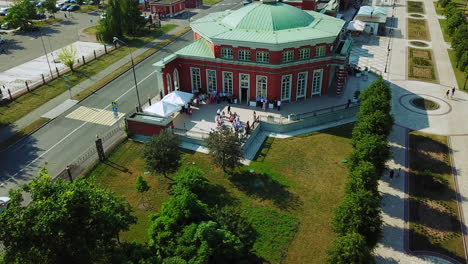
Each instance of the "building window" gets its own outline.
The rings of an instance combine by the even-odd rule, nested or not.
[[[291,75],[286,75],[282,76],[281,89],[281,100],[288,100],[290,99],[291,89],[291,83],[292,75],[290,74]]]
[[[247,49],[239,49],[238,55],[239,60],[248,61],[252,60],[251,59],[251,51]]]
[[[223,91],[224,93],[228,93],[232,95],[233,91],[233,73],[231,72],[223,72]]]
[[[267,51],[257,51],[256,54],[256,61],[258,62],[265,63],[269,63],[269,52]]]
[[[298,74],[297,85],[297,98],[301,98],[306,96],[307,84],[307,77],[308,73],[306,72],[301,72]]]
[[[240,76],[239,81],[240,79],[240,86],[241,90],[243,88],[248,88],[246,89],[250,88],[250,76],[249,74],[245,74],[241,73]]]
[[[312,95],[321,94],[322,82],[322,80],[323,70],[321,69],[317,70],[316,69],[313,73],[312,90]]]
[[[267,98],[267,77],[265,76],[261,76],[257,75],[256,78],[256,94],[257,98]]]
[[[191,70],[191,77],[192,91],[200,91],[201,87],[201,77],[200,68],[190,68]]]
[[[322,45],[324,46],[319,46],[315,48],[315,55],[316,57],[325,56],[325,54],[326,46]]]
[[[282,56],[282,61],[284,62],[288,62],[293,61],[294,57],[294,50],[286,50],[288,51],[283,51]]]
[[[179,78],[179,74],[177,69],[174,69],[173,76],[174,74],[174,86],[175,90],[179,90],[180,89],[179,85],[180,87],[179,82],[180,82]]]
[[[299,59],[303,60],[305,59],[309,59],[310,57],[310,49],[308,48],[303,48],[299,50]]]
[[[233,59],[233,52],[232,48],[221,48],[221,57],[225,59]]]
[[[172,86],[172,82],[171,75],[170,74],[166,74],[167,88],[168,92],[172,92],[173,90]]]
[[[207,92],[210,93],[211,93],[217,90],[217,82],[216,71],[214,70],[207,69]]]

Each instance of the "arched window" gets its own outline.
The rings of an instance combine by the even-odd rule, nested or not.
[[[172,83],[172,79],[170,74],[166,74],[167,83],[167,87],[168,93],[172,92],[173,90]]]
[[[179,78],[179,74],[177,69],[174,69],[173,76],[174,82],[174,86],[175,90],[179,90],[180,89]]]

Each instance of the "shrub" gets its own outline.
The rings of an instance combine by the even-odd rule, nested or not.
[[[185,189],[198,195],[205,189],[208,184],[208,180],[202,176],[202,171],[195,167],[188,166],[183,168],[183,169],[179,171],[174,179],[175,184],[172,188],[172,192],[174,195],[178,195],[182,194]]]
[[[378,194],[378,180],[380,179],[380,175],[377,170],[373,164],[367,161],[360,161],[353,169],[350,173],[346,188],[346,193],[352,193],[357,192],[361,190],[365,190],[372,191]]]
[[[371,251],[367,245],[363,236],[357,233],[351,233],[344,236],[338,237],[334,242],[331,249],[328,252],[329,257],[326,263],[333,264],[374,264],[375,262],[374,258]]]
[[[430,66],[433,64],[428,60],[423,58],[417,57],[413,57],[412,59],[413,63],[421,66]]]
[[[390,150],[385,136],[375,135],[367,135],[355,142],[354,146],[354,150],[351,154],[350,161],[350,169],[352,170],[362,161],[368,161],[372,163],[376,168],[378,173],[383,173],[385,166],[385,162],[390,156]]]

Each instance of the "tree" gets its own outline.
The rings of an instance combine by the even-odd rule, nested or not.
[[[65,65],[70,68],[70,69],[73,73],[74,69],[73,66],[74,66],[76,55],[76,49],[71,45],[68,46],[63,48],[62,48],[60,53],[58,55],[58,59]]]
[[[444,8],[452,1],[450,0],[438,0],[437,4]]]
[[[138,193],[143,193],[149,190],[150,187],[149,186],[147,182],[147,180],[146,182],[140,174],[137,178],[136,183],[136,189]]]
[[[394,122],[393,118],[389,113],[385,113],[378,109],[375,109],[375,111],[366,115],[360,114],[358,120],[355,125],[353,129],[352,135],[352,139],[354,142],[359,140],[366,135],[372,134],[379,135],[387,137],[390,133],[392,129],[393,123]]]
[[[352,193],[357,192],[361,190],[367,190],[375,192],[373,193],[378,193],[378,180],[380,179],[380,175],[373,164],[367,161],[361,161],[350,171],[349,178],[346,188],[346,193]]]
[[[9,10],[9,12],[6,16],[5,19],[11,26],[15,28],[19,27],[23,30],[26,30],[34,26],[31,21],[36,18],[36,6],[34,1],[24,0],[20,0],[13,5]]]
[[[332,264],[374,264],[375,260],[369,247],[366,245],[364,237],[362,235],[353,232],[337,238],[334,240],[332,247],[328,252],[328,256],[327,263]]]
[[[369,248],[374,248],[380,239],[382,231],[382,220],[380,204],[380,196],[371,191],[361,190],[354,193],[347,193],[342,201],[335,210],[335,213],[332,220],[332,226],[334,231],[341,236],[344,236],[349,233],[354,232],[360,234],[364,237]]]
[[[98,40],[110,43],[113,41],[113,37],[117,37],[119,38],[123,37],[123,31],[124,15],[122,11],[121,4],[119,0],[108,0],[106,13],[106,17],[100,20],[100,25],[96,33],[96,36]]]
[[[45,0],[43,6],[49,13],[54,14],[58,11],[58,8],[56,6],[56,0]]]
[[[0,239],[4,245],[4,263],[92,263],[99,262],[106,263],[109,256],[115,248],[119,233],[128,229],[130,224],[136,223],[136,219],[131,213],[130,205],[121,197],[114,196],[110,191],[99,189],[84,180],[77,180],[71,183],[60,180],[53,181],[44,168],[36,179],[19,189],[11,191],[11,206],[0,215],[0,221],[3,225],[0,229]],[[32,200],[28,206],[22,206],[22,191],[30,195]]]
[[[202,171],[196,167],[188,166],[183,168],[183,169],[179,171],[174,179],[175,184],[172,186],[171,190],[174,195],[182,194],[186,190],[187,190],[196,194],[199,195],[204,191],[208,184],[208,180],[202,176]]]
[[[217,164],[222,168],[225,173],[228,169],[232,170],[239,165],[241,159],[243,158],[242,155],[241,143],[237,133],[227,129],[225,130],[217,131],[210,134],[206,141],[210,156],[211,156],[215,164]]]
[[[122,0],[121,3],[122,13],[124,17],[123,27],[123,31],[128,34],[135,36],[135,34],[139,31],[145,26],[146,22],[145,18],[142,16],[142,12],[141,11],[138,7],[139,4],[138,1],[130,0]]]
[[[146,167],[150,171],[158,173],[163,174],[164,177],[168,178],[168,174],[176,171],[180,165],[181,151],[180,153],[179,146],[180,142],[178,136],[170,132],[164,130],[158,135],[152,137],[150,141],[145,145],[144,152]]]
[[[446,26],[447,31],[450,36],[454,33],[456,29],[464,23],[467,23],[463,12],[459,9],[455,9],[453,14],[450,15],[450,17],[447,17],[447,28]]]
[[[368,161],[372,163],[376,168],[379,174],[383,172],[385,167],[385,163],[390,156],[390,149],[387,141],[385,136],[375,135],[366,135],[362,137],[362,138],[355,142],[353,151],[350,158],[350,167],[352,171],[361,161]]]

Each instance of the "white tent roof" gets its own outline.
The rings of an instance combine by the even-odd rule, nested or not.
[[[387,16],[388,11],[387,8],[381,7],[362,6],[361,7],[359,10],[357,15],[366,16]]]
[[[159,102],[150,106],[145,109],[144,108],[144,112],[164,117],[167,117],[176,112],[181,110],[181,107],[178,105],[172,104],[168,102],[162,101]]]
[[[184,106],[185,104],[190,102],[193,97],[193,94],[180,91],[173,91],[164,97],[162,100],[163,101],[173,104],[181,106]]]
[[[351,21],[350,21],[347,27],[347,30],[354,31],[364,31],[366,24],[366,23],[359,20]]]

